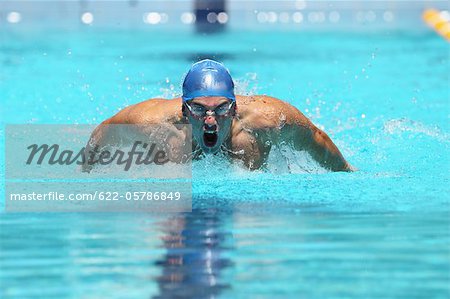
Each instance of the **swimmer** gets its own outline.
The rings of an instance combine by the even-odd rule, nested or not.
[[[125,108],[112,117],[104,121],[92,134],[90,144],[98,143],[101,138],[103,126],[113,124],[161,125],[174,127],[178,124],[192,124],[192,141],[193,157],[199,159],[202,155],[215,154],[221,152],[232,159],[242,161],[246,167],[253,170],[264,167],[272,146],[287,144],[300,151],[306,151],[323,167],[332,171],[352,171],[352,167],[346,161],[339,150],[326,133],[319,129],[297,109],[288,103],[273,97],[262,95],[245,96],[235,95],[233,80],[228,70],[221,63],[207,59],[193,64],[186,76],[183,83],[183,95],[179,98],[170,99],[154,98]]]

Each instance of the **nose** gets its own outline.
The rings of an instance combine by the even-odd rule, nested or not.
[[[208,115],[206,116],[204,121],[205,125],[215,125],[216,123],[215,117],[211,116],[212,115]]]
[[[208,115],[207,117],[206,115],[204,122],[204,126],[206,130],[214,130],[214,132],[217,128],[217,125],[215,117]]]

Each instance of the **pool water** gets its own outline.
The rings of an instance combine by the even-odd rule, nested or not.
[[[212,36],[196,35],[192,32],[114,31],[86,28],[67,33],[55,30],[50,32],[1,30],[0,61],[1,125],[13,123],[56,124],[96,124],[128,105],[156,96],[172,97],[180,95],[181,80],[191,63],[201,58],[215,58],[224,62],[235,79],[240,94],[268,94],[287,101],[302,111],[329,134],[349,161],[359,171],[352,173],[329,173],[310,161],[306,155],[281,146],[271,154],[269,166],[263,171],[250,172],[219,157],[209,157],[193,164],[193,213],[159,215],[140,213],[68,213],[0,213],[0,298],[282,298],[448,298],[450,273],[449,145],[449,44],[431,31],[323,32],[228,32]],[[4,126],[0,133],[0,150],[4,152]],[[0,188],[4,190],[3,173]]]

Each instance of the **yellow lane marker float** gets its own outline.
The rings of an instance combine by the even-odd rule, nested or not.
[[[447,11],[440,11],[433,9],[428,9],[424,11],[423,16],[424,21],[432,28],[441,35],[449,41],[450,41],[450,13]]]

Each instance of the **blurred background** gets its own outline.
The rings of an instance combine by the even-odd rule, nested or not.
[[[324,1],[288,0],[274,1],[240,0],[212,0],[142,1],[138,0],[120,1],[19,1],[1,0],[0,21],[3,26],[12,26],[19,23],[41,27],[75,28],[85,25],[100,27],[139,28],[170,28],[191,27],[196,29],[200,32],[211,32],[226,28],[239,29],[261,29],[276,28],[284,30],[333,29],[345,29],[352,28],[358,30],[369,28],[407,28],[411,26],[420,26],[421,15],[426,8],[433,8],[443,10],[448,9],[448,2],[427,0],[423,1]]]

